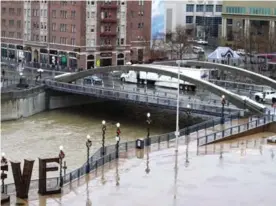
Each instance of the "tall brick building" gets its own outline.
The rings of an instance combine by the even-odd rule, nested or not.
[[[31,62],[46,63],[60,67],[77,68],[89,68],[98,66],[121,65],[131,60],[138,61],[146,60],[147,56],[146,51],[149,47],[150,43],[151,27],[151,1],[140,0],[136,1],[116,0],[118,1],[94,1],[90,0],[84,1],[26,1],[1,1],[1,46],[2,56],[15,59],[20,59],[24,57],[26,61]]]

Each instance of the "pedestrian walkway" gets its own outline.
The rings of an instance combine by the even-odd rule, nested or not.
[[[36,193],[32,193],[28,201],[20,201],[31,206],[42,206],[63,205],[78,206],[80,205],[107,206],[111,205],[116,206],[157,205],[162,206],[179,205],[207,205],[218,206],[222,205],[226,206],[241,205],[260,206],[258,205],[274,206],[275,202],[276,178],[274,169],[276,161],[273,154],[276,152],[276,146],[266,144],[263,138],[272,134],[264,133],[259,135],[231,141],[224,143],[224,148],[228,150],[224,152],[221,159],[219,149],[220,144],[216,144],[217,151],[212,153],[214,144],[206,146],[209,155],[197,155],[196,151],[196,145],[192,146],[193,141],[188,147],[185,145],[180,145],[178,155],[176,155],[172,143],[168,149],[166,143],[157,150],[152,149],[148,156],[145,152],[142,158],[121,159],[108,164],[87,176],[64,187],[62,195],[44,196],[40,196]],[[247,146],[241,142],[247,140]],[[240,145],[239,148],[234,147],[235,144]],[[226,144],[233,145],[227,148]],[[15,198],[11,199],[15,204]],[[257,141],[254,147],[254,140]]]

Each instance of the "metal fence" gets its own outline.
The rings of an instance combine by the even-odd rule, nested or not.
[[[111,88],[97,87],[89,87],[81,85],[76,85],[67,83],[63,83],[49,80],[45,80],[46,86],[55,90],[79,94],[94,96],[108,99],[129,101],[137,103],[141,103],[151,105],[157,105],[160,107],[175,108],[177,104],[177,100],[175,95],[175,98],[169,97],[166,95],[162,96],[158,93],[149,94],[145,92],[141,93],[136,91],[131,92],[123,90],[116,90]],[[218,104],[203,102],[201,104],[197,102],[188,101],[188,97],[187,99],[180,98],[180,109],[187,111],[187,110],[194,113],[197,113],[213,115],[221,115],[221,103],[217,102]],[[225,106],[225,111],[231,113],[236,112],[241,110],[237,108],[235,108]]]
[[[99,148],[93,155],[89,157],[88,161],[84,163],[81,167],[73,171],[62,176],[64,184],[68,184],[72,182],[77,179],[81,178],[83,176],[88,172],[95,171],[98,167],[102,166],[106,163],[110,162],[116,159],[116,144],[110,145],[105,147],[105,154],[107,155],[102,156],[102,148]],[[185,128],[180,130],[180,136],[188,135],[190,133],[196,132],[205,129],[205,130],[210,127],[214,127],[215,125],[220,124],[221,118],[216,118],[191,126]],[[168,142],[175,139],[175,132],[171,132],[165,134],[150,136],[151,142],[153,144],[159,144],[163,142]],[[123,142],[119,144],[119,157],[128,152],[133,150],[136,146],[136,142],[134,139],[133,141]],[[58,186],[60,181],[60,177],[55,177],[53,178],[47,178],[47,187],[52,188]],[[15,193],[15,187],[14,183],[10,184],[6,184],[4,188],[4,193],[9,194]],[[239,113],[238,113],[225,117],[225,124],[226,124],[235,119],[239,119],[240,117]],[[30,190],[38,189],[38,179],[34,180],[31,180],[30,186]]]
[[[254,119],[252,119],[246,123],[244,123],[239,125],[233,126],[229,128],[210,134],[202,136],[197,138],[197,146],[200,146],[208,144],[213,142],[217,140],[220,140],[224,138],[228,137],[232,135],[238,134],[251,129],[276,121],[276,116],[274,115],[267,115],[262,117],[252,120]]]
[[[263,85],[250,84],[237,82],[229,81],[218,80],[210,79],[209,81],[219,86],[223,87],[227,89],[232,88],[230,89],[235,89],[248,91],[255,92],[262,92],[266,90],[271,90],[271,87]]]

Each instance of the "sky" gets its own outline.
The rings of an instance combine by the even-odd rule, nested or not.
[[[164,32],[164,7],[163,0],[152,0],[152,37],[155,37],[159,32],[159,34]]]

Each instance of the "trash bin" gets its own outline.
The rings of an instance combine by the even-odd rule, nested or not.
[[[144,149],[144,140],[142,139],[137,139],[136,142],[136,149]]]

